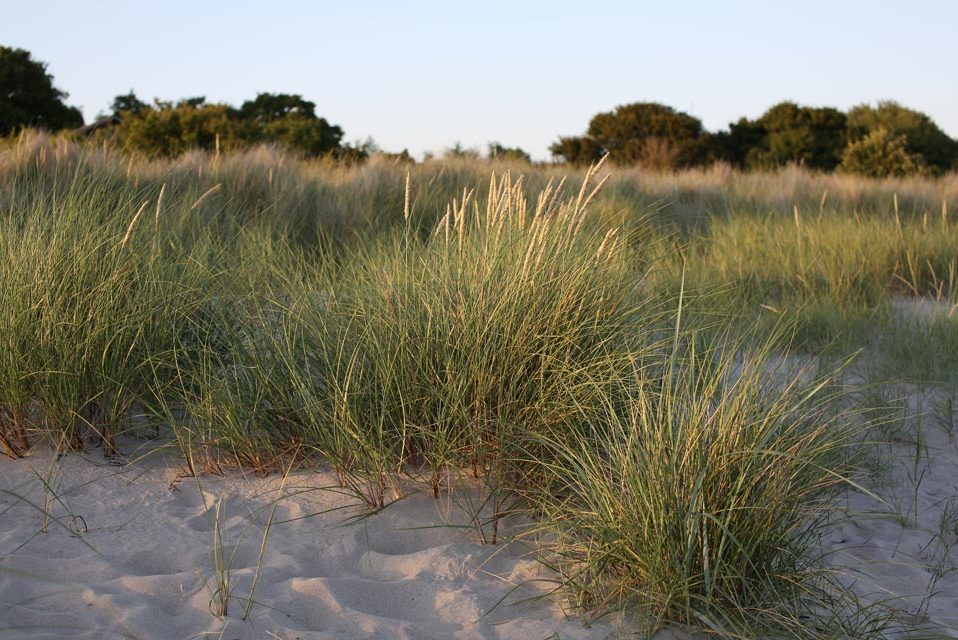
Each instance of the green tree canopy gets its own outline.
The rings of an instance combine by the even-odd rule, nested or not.
[[[205,104],[194,99],[181,101],[175,105],[157,100],[153,105],[142,106],[137,110],[119,111],[123,121],[111,133],[124,148],[153,156],[175,156],[194,148],[212,150],[219,140],[220,148],[225,150],[239,146],[244,138],[233,109],[225,104]]]
[[[0,46],[0,135],[6,135],[22,127],[27,126],[53,130],[83,126],[83,117],[78,109],[63,103],[68,94],[54,87],[52,76],[46,72],[46,64],[32,59],[30,53],[26,50]]]
[[[879,102],[875,108],[867,104],[855,107],[848,114],[849,128],[855,138],[863,138],[879,130],[883,130],[893,137],[901,136],[904,141],[904,150],[911,155],[920,155],[927,164],[935,170],[940,171],[956,168],[958,161],[958,142],[950,137],[935,124],[933,120],[925,114],[905,107],[893,101]]]
[[[618,106],[614,111],[599,113],[590,120],[586,136],[562,138],[550,147],[552,153],[576,164],[589,163],[607,152],[613,161],[622,164],[639,164],[667,169],[688,166],[703,162],[708,156],[709,141],[699,119],[659,103],[640,102]]]
[[[128,94],[116,96],[110,107],[114,115],[121,115],[125,112],[137,115],[144,109],[148,107],[148,105],[139,100],[132,89]]]
[[[497,142],[490,142],[488,145],[488,158],[493,159],[531,163],[531,156],[525,151],[519,147],[509,148]]]
[[[117,96],[112,104],[113,112],[122,119],[119,125],[107,134],[113,137],[125,148],[154,156],[176,156],[191,148],[211,150],[218,144],[220,149],[228,150],[259,143],[275,143],[293,152],[312,157],[321,155],[345,153],[342,143],[343,129],[315,116],[315,105],[298,95],[259,93],[255,100],[244,102],[239,109],[220,103],[207,103],[203,96],[182,99],[175,103],[157,100],[151,105],[142,102],[131,89],[128,94]],[[359,147],[349,150],[349,158],[368,153]]]
[[[295,112],[275,120],[269,121],[259,128],[254,128],[255,133],[250,137],[257,142],[275,142],[291,151],[314,157],[335,152],[340,149],[344,131],[338,126],[329,124],[324,118],[310,117]]]
[[[789,163],[797,163],[813,169],[832,170],[838,166],[848,138],[846,116],[839,110],[828,107],[817,108],[797,105],[793,102],[782,102],[771,107],[754,123],[742,118],[737,125],[740,140],[758,141],[746,151],[745,165],[750,168],[771,168]]]
[[[259,93],[254,100],[244,102],[239,111],[241,117],[245,119],[252,119],[264,121],[271,121],[278,120],[291,115],[298,115],[308,119],[315,119],[315,103],[303,99],[301,95],[291,94],[281,94]]]
[[[549,147],[551,153],[556,157],[575,165],[588,165],[600,159],[605,152],[599,142],[587,136],[569,136],[567,137],[560,137],[558,141]]]

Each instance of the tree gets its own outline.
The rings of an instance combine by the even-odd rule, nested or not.
[[[114,99],[111,108],[113,115],[121,116],[125,113],[134,115],[139,115],[144,109],[148,108],[148,105],[139,100],[131,88],[130,93],[123,95],[117,95]]]
[[[857,106],[850,111],[848,117],[850,130],[855,138],[863,138],[879,130],[884,130],[889,137],[903,137],[905,153],[913,156],[920,155],[930,168],[936,171],[943,171],[955,168],[958,161],[958,142],[947,135],[925,114],[905,107],[893,101],[884,101],[873,107],[867,104]]]
[[[570,136],[568,137],[560,137],[558,141],[549,146],[550,152],[556,157],[576,166],[589,165],[599,160],[605,152],[599,142],[587,136]]]
[[[634,103],[618,106],[614,111],[599,113],[591,119],[586,136],[580,137],[562,138],[550,148],[554,155],[561,156],[574,164],[586,164],[607,153],[613,161],[622,164],[637,164],[663,169],[671,169],[699,164],[707,160],[709,141],[700,120],[670,107],[656,103]]]
[[[315,115],[314,104],[297,95],[260,93],[255,100],[244,102],[240,109],[224,104],[210,103],[202,96],[181,99],[177,102],[155,100],[152,105],[145,104],[132,92],[114,98],[113,111],[122,121],[106,135],[111,136],[123,147],[153,156],[176,156],[192,148],[229,150],[260,143],[274,143],[294,153],[311,157],[332,155],[353,161],[367,157],[369,150],[362,145],[348,148],[341,146],[344,130]]]
[[[237,113],[246,126],[248,139],[253,142],[270,142],[278,144],[293,152],[312,157],[342,152],[352,160],[358,156],[352,152],[345,153],[341,143],[344,133],[342,129],[315,115],[315,104],[296,94],[283,94],[259,93],[254,100],[244,102]]]
[[[344,132],[339,126],[331,125],[323,118],[309,117],[294,113],[281,118],[267,122],[251,136],[253,142],[274,142],[290,151],[313,157],[319,156],[334,152],[340,149]]]
[[[797,163],[809,168],[829,171],[836,168],[841,160],[841,155],[847,141],[847,118],[842,112],[830,107],[819,108],[800,106],[792,102],[782,102],[771,107],[754,124],[742,118],[738,124],[743,139],[760,137],[758,144],[747,151],[745,161],[746,167],[759,169],[772,168],[789,163]]]
[[[480,156],[480,151],[475,148],[468,148],[463,146],[458,140],[453,146],[445,149],[443,153],[444,158],[474,159],[478,159]]]
[[[878,128],[871,131],[863,138],[850,142],[843,153],[841,167],[845,171],[879,178],[888,177],[899,177],[924,172],[925,161],[921,154],[908,153],[905,135],[897,135],[883,128]]]
[[[206,104],[195,99],[187,99],[175,104],[156,100],[152,106],[141,107],[137,112],[122,111],[123,119],[110,134],[115,136],[121,145],[128,150],[141,152],[151,156],[175,156],[194,148],[213,150],[219,141],[219,148],[226,150],[240,146],[244,141],[244,133],[239,126],[234,109],[225,104]]]
[[[245,119],[253,119],[261,121],[274,121],[292,115],[298,115],[310,119],[315,118],[315,103],[304,100],[300,94],[281,94],[259,93],[254,100],[244,102],[241,106],[239,112],[241,117]]]
[[[751,150],[760,147],[766,134],[764,128],[755,121],[751,121],[746,118],[742,118],[737,122],[730,124],[728,133],[721,131],[710,135],[711,141],[711,151],[714,159],[725,161],[736,167],[745,168]]]
[[[83,119],[79,109],[63,104],[68,94],[54,87],[52,76],[46,72],[46,64],[32,59],[30,53],[26,50],[0,46],[0,135],[7,135],[22,127],[37,127],[55,131],[66,128],[75,128],[83,125]]]
[[[497,142],[490,142],[488,145],[488,157],[491,159],[531,163],[531,156],[525,151],[518,147],[510,148],[504,146]]]

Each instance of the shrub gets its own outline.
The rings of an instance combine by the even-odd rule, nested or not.
[[[782,102],[770,108],[751,126],[747,121],[740,121],[738,127],[744,139],[755,135],[756,129],[762,133],[758,143],[747,151],[745,160],[748,167],[753,169],[772,168],[790,163],[800,164],[812,169],[833,170],[838,166],[847,139],[846,116],[838,110],[831,108],[816,108],[801,106],[791,102]]]
[[[905,135],[896,135],[883,128],[878,128],[871,131],[861,139],[850,142],[842,154],[841,170],[851,173],[855,173],[878,178],[903,176],[922,173],[925,167],[923,155],[908,153]]]
[[[601,158],[604,152],[600,143],[588,136],[570,136],[568,137],[560,137],[558,141],[549,146],[550,152],[556,157],[576,166],[587,166],[596,162]]]
[[[529,154],[521,148],[517,147],[512,148],[504,146],[497,142],[492,142],[488,144],[488,158],[496,160],[514,161],[527,164],[531,163],[531,158]]]
[[[552,152],[575,164],[584,164],[593,160],[596,155],[608,153],[612,161],[621,164],[636,164],[661,169],[673,169],[702,163],[706,159],[707,137],[699,120],[687,114],[657,103],[634,103],[619,106],[612,112],[599,113],[591,119],[585,138],[563,138],[551,147]]]
[[[191,149],[212,150],[217,147],[222,150],[238,148],[244,137],[243,132],[234,112],[227,104],[206,104],[202,99],[182,100],[175,105],[167,102],[156,101],[154,105],[122,112],[122,122],[108,134],[116,137],[123,149],[143,153],[152,157],[165,156],[177,156]]]
[[[886,131],[890,138],[903,138],[904,152],[916,160],[920,157],[932,170],[941,171],[955,168],[958,157],[958,142],[947,135],[925,114],[905,107],[893,101],[879,102],[877,106],[861,105],[854,108],[849,112],[849,126],[855,135],[863,137],[882,129]]]
[[[115,140],[126,150],[140,152],[152,157],[174,157],[192,149],[227,151],[260,143],[275,144],[297,155],[311,157],[342,153],[352,159],[358,157],[356,148],[345,149],[341,144],[344,130],[315,115],[313,103],[303,100],[301,96],[282,94],[259,94],[255,100],[245,102],[239,110],[225,104],[206,104],[204,97],[187,99],[174,104],[157,100],[153,105],[145,105],[132,92],[114,99],[115,114],[120,117],[120,125],[101,134]]]

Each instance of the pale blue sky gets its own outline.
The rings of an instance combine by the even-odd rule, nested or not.
[[[300,93],[317,104],[318,113],[344,128],[349,141],[372,137],[386,150],[437,151],[458,141],[467,146],[484,146],[490,140],[524,148],[543,160],[557,135],[581,133],[592,115],[631,101],[660,101],[699,117],[713,131],[742,116],[756,117],[775,102],[788,98],[805,104],[845,107],[889,97],[930,114],[950,135],[958,138],[958,2],[950,1],[658,2],[617,2],[598,0],[535,2],[324,2],[161,0],[155,2],[0,0],[0,43],[25,48],[48,65],[58,87],[70,93],[70,103],[82,107],[87,120],[108,108],[113,96],[133,88],[142,99],[196,96],[237,104],[261,91]]]

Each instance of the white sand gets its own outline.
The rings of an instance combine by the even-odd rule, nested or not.
[[[826,548],[832,553],[831,562],[840,569],[844,581],[868,602],[881,602],[902,612],[905,619],[943,637],[958,637],[958,405],[954,406],[955,429],[953,434],[947,416],[946,395],[940,391],[903,387],[892,392],[889,404],[901,406],[892,413],[909,416],[906,420],[891,423],[877,435],[882,441],[878,470],[866,487],[876,498],[852,490],[846,494],[843,523],[826,540]]]
[[[442,514],[442,503],[417,494],[353,526],[339,526],[349,516],[360,512],[354,498],[315,488],[334,486],[333,474],[299,472],[289,476],[285,498],[278,503],[249,622],[241,620],[269,510],[261,510],[278,497],[279,477],[258,478],[234,472],[225,477],[200,478],[206,506],[196,480],[186,478],[170,489],[179,471],[176,461],[155,456],[124,467],[109,466],[97,452],[63,457],[57,482],[66,504],[54,504],[52,511],[60,520],[42,534],[40,511],[8,494],[0,496],[0,637],[9,638],[423,638],[491,638],[537,640],[558,635],[562,640],[604,638],[616,635],[612,621],[589,624],[565,616],[556,604],[544,600],[521,606],[510,604],[540,592],[532,585],[514,591],[504,604],[494,607],[514,587],[545,576],[538,564],[518,547],[481,545],[474,530],[436,526],[456,521],[458,509]],[[227,616],[220,619],[210,614],[212,503],[221,498],[227,554],[240,542],[233,565],[234,597]],[[42,506],[42,484],[31,470],[46,474],[50,467],[50,454],[37,449],[28,459],[0,462],[0,488],[11,490]],[[81,536],[71,535],[68,526],[84,527],[88,530]]]
[[[180,469],[176,456],[154,455],[124,467],[109,465],[97,451],[62,458],[54,483],[64,499],[50,508],[59,521],[40,534],[41,516],[36,508],[7,494],[0,494],[0,638],[421,638],[584,639],[618,637],[636,629],[607,618],[589,625],[564,615],[557,600],[515,604],[549,586],[531,581],[550,578],[525,550],[514,545],[482,546],[474,529],[443,526],[462,523],[462,514],[455,506],[419,493],[355,525],[340,526],[345,519],[362,511],[354,498],[321,488],[335,486],[333,474],[298,471],[288,479],[268,542],[250,621],[241,620],[269,510],[262,510],[279,497],[280,477],[258,478],[233,471],[227,476],[177,480]],[[958,637],[958,433],[949,434],[942,410],[943,394],[904,389],[910,414],[923,414],[889,430],[883,470],[868,486],[882,501],[852,490],[844,498],[844,521],[825,541],[833,563],[865,602],[882,601],[944,637]],[[212,504],[221,499],[227,553],[239,544],[233,565],[234,596],[226,618],[210,614]],[[50,455],[40,448],[23,461],[0,461],[0,486],[43,505],[41,476],[50,472]],[[87,528],[82,537],[70,533],[70,527]],[[657,638],[680,636],[663,632]]]

